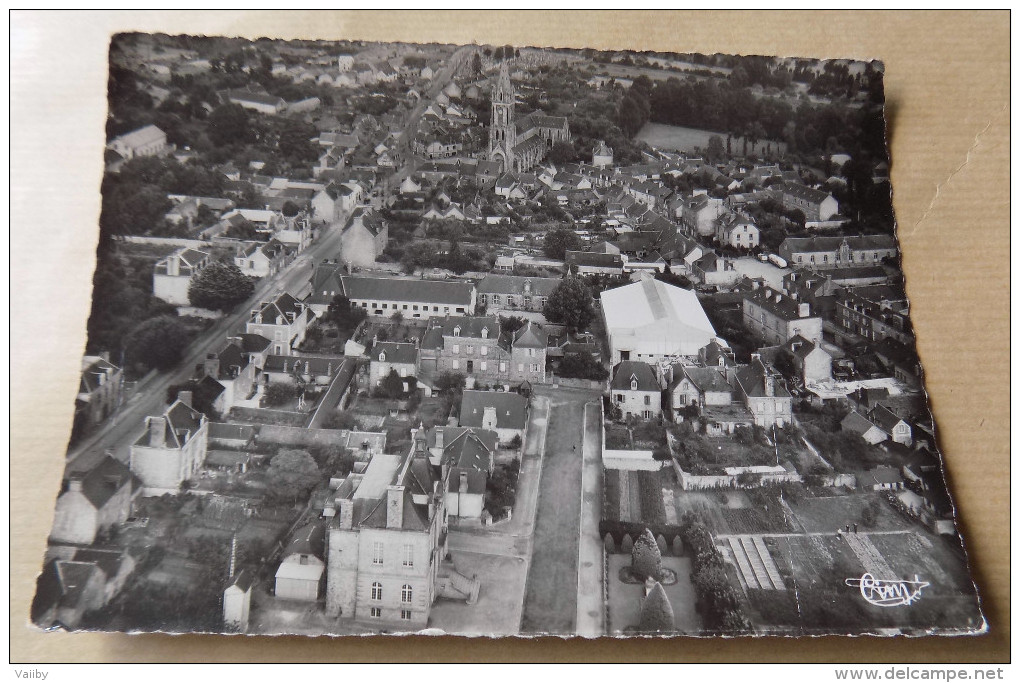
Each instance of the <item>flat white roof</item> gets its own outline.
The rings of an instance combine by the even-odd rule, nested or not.
[[[401,464],[402,459],[400,455],[376,454],[372,458],[357,489],[354,493],[353,499],[378,499],[384,496],[387,488],[393,481],[395,475]]]

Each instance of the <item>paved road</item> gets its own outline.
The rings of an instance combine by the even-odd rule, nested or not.
[[[161,413],[165,403],[166,390],[173,384],[180,383],[191,377],[194,367],[202,361],[208,353],[220,346],[231,332],[243,331],[252,307],[273,294],[283,292],[297,293],[307,286],[314,262],[336,254],[340,245],[340,231],[347,217],[343,215],[340,221],[333,224],[321,234],[318,240],[275,276],[261,281],[249,301],[238,307],[235,312],[217,321],[190,345],[182,362],[173,370],[152,376],[138,385],[123,407],[104,426],[67,454],[67,472],[87,470],[99,462],[108,449],[121,461],[128,462],[130,445],[144,432],[144,417]]]
[[[600,637],[606,633],[606,618],[603,597],[604,586],[603,565],[603,544],[599,532],[602,495],[601,412],[597,403],[590,403],[585,406],[584,420],[582,481],[581,490],[581,511],[576,618],[576,634],[590,638]]]

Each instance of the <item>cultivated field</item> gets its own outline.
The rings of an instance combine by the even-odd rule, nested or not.
[[[661,150],[674,151],[693,152],[697,150],[705,150],[711,137],[716,134],[725,142],[727,135],[726,133],[655,123],[646,123],[635,138]],[[773,152],[778,151],[781,155],[786,153],[786,143],[777,141],[768,140],[756,142],[754,146],[748,145],[748,153],[764,154],[770,146]],[[743,138],[736,136],[731,136],[731,149],[736,154],[743,152]]]

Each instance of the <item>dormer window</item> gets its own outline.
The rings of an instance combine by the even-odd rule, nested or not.
[[[384,351],[383,351],[379,353],[379,361],[384,363],[386,359],[386,355]]]
[[[460,337],[461,330],[460,326],[456,326],[453,331],[453,335],[456,337]]]
[[[483,327],[481,331],[481,337],[484,339],[488,337],[489,331],[487,327]]]
[[[638,381],[636,377],[637,376],[632,376],[631,379],[631,390],[635,392],[638,388]]]

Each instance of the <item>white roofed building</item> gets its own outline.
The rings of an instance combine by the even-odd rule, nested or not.
[[[629,360],[653,363],[675,356],[697,356],[699,349],[707,345],[717,335],[694,291],[684,289],[653,279],[601,292],[600,298],[612,355],[610,364],[615,365],[622,361]]]

